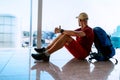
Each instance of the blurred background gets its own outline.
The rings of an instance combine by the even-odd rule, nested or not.
[[[80,14],[78,13],[85,12],[89,15],[89,26],[93,28],[97,26],[102,27],[110,36],[113,44],[115,48],[119,48],[120,46],[120,11],[118,8],[120,7],[119,2],[119,0],[43,0],[42,3],[42,27],[41,31],[42,36],[41,38],[42,46],[46,46],[58,35],[54,34],[54,28],[60,25],[64,29],[68,29],[70,30],[78,28],[78,24],[76,18],[74,18]],[[38,0],[0,0],[0,48],[24,48],[29,47],[30,41],[30,37],[32,37],[32,47],[36,47],[37,43],[37,23],[39,14],[38,13]],[[30,32],[30,28],[31,20],[32,18],[32,32]],[[113,6],[110,5],[115,5]]]

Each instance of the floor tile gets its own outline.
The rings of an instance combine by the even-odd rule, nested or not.
[[[15,49],[9,50],[11,49],[5,50],[0,50],[0,80],[120,80],[120,56],[120,49],[116,49],[116,55],[113,57],[116,58],[118,60],[118,64],[115,64],[115,59],[111,59],[108,61],[97,62],[95,61],[92,63],[91,63],[86,60],[78,60],[74,58],[73,57],[68,51],[64,48],[58,51],[51,55],[50,60],[49,62],[42,62],[34,63],[35,60],[31,57],[32,52],[33,53],[36,53],[33,48],[25,48],[21,49],[17,49],[13,50]]]

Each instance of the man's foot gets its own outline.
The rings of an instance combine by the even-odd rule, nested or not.
[[[30,55],[36,60],[40,60],[38,61],[42,60],[48,62],[50,57],[51,56],[47,56],[43,53],[39,54],[34,54]]]
[[[43,48],[34,48],[35,51],[39,53],[43,53],[45,50],[44,46]]]

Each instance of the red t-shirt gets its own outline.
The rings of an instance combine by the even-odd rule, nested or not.
[[[91,51],[91,47],[94,40],[94,34],[92,28],[91,28],[88,26],[87,26],[83,29],[79,28],[74,31],[81,31],[85,32],[86,36],[84,37],[76,37],[76,41],[82,46],[83,46],[84,49],[89,53]]]

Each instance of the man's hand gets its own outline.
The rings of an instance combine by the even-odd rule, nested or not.
[[[54,31],[56,33],[60,33],[61,29],[61,26],[57,27],[56,27]]]

